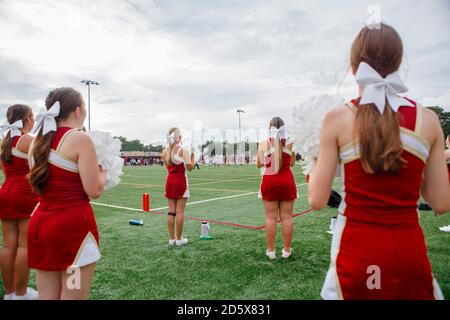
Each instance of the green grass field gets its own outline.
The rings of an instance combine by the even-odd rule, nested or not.
[[[310,212],[295,218],[293,248],[295,253],[288,261],[281,258],[270,262],[265,255],[265,231],[241,228],[218,224],[210,224],[214,240],[206,241],[199,240],[201,224],[198,220],[186,220],[184,233],[191,243],[184,247],[169,247],[166,223],[166,209],[156,210],[165,214],[137,212],[93,205],[100,233],[102,258],[98,264],[91,294],[92,299],[320,299],[320,292],[329,264],[329,252],[331,237],[327,232],[331,217],[336,214],[336,209],[325,209],[319,212]],[[255,192],[259,189],[260,175],[255,165],[222,167],[203,167],[188,174],[189,178],[191,197],[188,202],[193,202],[236,195],[242,196],[187,205],[186,215],[194,218],[209,219],[255,227],[264,225],[264,213],[262,203]],[[166,171],[161,167],[127,167],[121,184],[95,201],[104,204],[133,208],[141,208],[142,193],[150,193],[152,208],[166,207],[167,203],[163,196]],[[450,224],[450,215],[436,217],[432,212],[421,212],[420,219],[425,234],[434,273],[446,298],[450,298],[450,235],[437,230],[439,226]],[[305,180],[297,164],[294,170],[300,196],[295,205],[295,214],[310,209],[307,202]],[[142,218],[145,226],[130,226],[128,220]],[[276,248],[279,257],[282,246],[280,226]],[[35,287],[35,275],[32,271],[31,285]],[[0,284],[0,294],[3,295],[3,288]]]

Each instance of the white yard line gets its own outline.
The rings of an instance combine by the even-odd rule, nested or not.
[[[92,205],[108,207],[113,208],[128,210],[133,211],[144,211],[141,209],[131,208],[127,207],[117,206],[105,204],[102,203],[90,202]]]
[[[203,203],[220,200],[233,198],[255,194],[256,194],[260,191],[255,191],[257,192],[252,192],[240,194],[229,196],[215,198],[197,201],[191,202],[189,202],[185,205],[191,205]],[[109,207],[112,208],[128,210],[133,211],[144,211],[141,209],[131,208],[119,206],[110,205],[101,203],[91,202],[91,204],[99,206]],[[150,209],[150,212],[168,209],[170,207],[158,207],[160,208],[156,208]],[[295,185],[300,186],[305,185],[308,183],[304,183],[300,184]]]

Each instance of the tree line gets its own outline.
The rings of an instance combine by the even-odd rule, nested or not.
[[[122,142],[122,146],[121,151],[132,151],[153,152],[162,152],[164,146],[160,145],[151,145],[153,144],[146,145],[142,143],[139,139],[129,140],[125,137],[121,136],[117,137],[115,138],[117,138]]]

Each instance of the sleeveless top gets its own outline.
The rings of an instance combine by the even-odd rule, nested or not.
[[[418,107],[415,102],[408,99],[416,107],[401,107],[398,111],[400,118],[400,136],[403,146],[402,158],[407,161],[398,173],[380,172],[373,174],[366,173],[360,160],[359,145],[358,140],[340,148],[339,153],[341,176],[343,180],[342,192],[343,198],[338,211],[348,218],[363,222],[392,225],[400,224],[410,221],[417,221],[417,204],[419,199],[423,173],[430,149],[428,142],[421,135],[423,112],[422,107]],[[356,112],[360,99],[356,99],[346,104],[349,108]]]

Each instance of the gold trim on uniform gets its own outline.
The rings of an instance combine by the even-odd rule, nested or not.
[[[69,134],[77,130],[75,129],[71,129],[69,130],[65,133],[64,134],[60,140],[56,149],[56,151],[60,152],[60,149],[62,144]]]
[[[75,170],[68,168],[56,163],[53,161],[49,159],[48,162],[53,165],[61,169],[71,172],[75,173],[79,173],[79,170]]]

